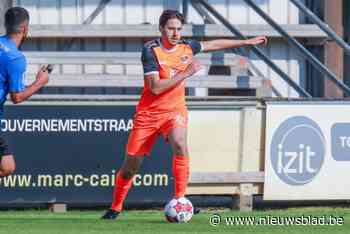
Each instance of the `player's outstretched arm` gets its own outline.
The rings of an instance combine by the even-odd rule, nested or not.
[[[153,74],[145,76],[145,79],[148,85],[148,86],[153,94],[158,95],[171,88],[175,86],[187,78],[191,76],[201,69],[201,65],[199,61],[194,59],[193,60],[191,64],[187,66],[186,70],[183,71],[176,74],[175,76],[170,79],[160,79],[158,74]]]
[[[266,45],[268,40],[265,36],[258,36],[260,37],[255,37],[250,39],[242,40],[224,39],[220,39],[208,41],[202,41],[201,43],[203,48],[202,49],[203,52],[208,52],[226,49],[231,48],[236,48],[246,46],[250,46],[262,44]]]
[[[10,96],[13,103],[16,104],[20,103],[26,100],[35,93],[41,88],[47,84],[49,80],[48,76],[49,72],[46,66],[43,66],[38,72],[36,78],[36,80],[22,91],[20,92],[10,92]]]

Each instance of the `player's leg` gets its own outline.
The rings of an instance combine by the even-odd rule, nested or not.
[[[114,191],[113,192],[113,199],[111,207],[102,217],[102,219],[112,219],[110,220],[116,219],[119,214],[122,210],[125,199],[132,185],[134,175],[138,172],[140,168],[142,163],[143,157],[134,156],[126,155],[122,166],[116,174]]]
[[[189,177],[189,156],[187,140],[187,133],[188,117],[187,110],[183,109],[172,113],[168,115],[167,120],[161,127],[161,131],[163,135],[168,141],[172,147],[173,155],[173,163],[172,167],[173,171],[175,189],[175,198],[181,197],[185,195],[186,190]]]
[[[174,187],[175,192],[174,197],[176,198],[183,197],[186,193],[189,177],[190,172],[189,165],[189,154],[187,134],[187,123],[188,125],[187,111],[186,110],[176,113],[171,117],[167,124],[163,126],[162,131],[163,135],[167,138],[172,148],[174,154],[173,157],[173,172],[175,188]],[[200,212],[199,208],[194,207],[194,215]]]
[[[126,197],[132,185],[133,180],[134,176],[139,170],[141,166],[144,156],[149,154],[157,136],[157,129],[152,127],[148,128],[139,128],[135,125],[129,136],[128,143],[126,149],[126,156],[123,164],[119,171],[116,174],[115,185],[113,193],[113,201],[111,207],[102,217],[102,219],[115,219],[122,210],[123,204]]]
[[[177,198],[185,196],[189,178],[190,173],[189,164],[189,154],[188,149],[187,132],[187,128],[179,127],[181,128],[174,128],[169,131],[168,139],[174,153],[173,158],[173,172],[175,187],[175,193],[174,197]],[[194,207],[193,213],[197,215],[200,211],[200,208]]]
[[[0,137],[0,177],[8,176],[9,175],[13,173],[15,169],[15,161],[13,156],[10,150],[8,145],[4,139]]]
[[[113,194],[113,201],[111,207],[111,209],[117,211],[117,212],[121,212],[125,198],[126,198],[127,194],[130,189],[131,188],[134,176],[139,170],[141,166],[143,160],[143,156],[136,156],[126,155],[122,166],[118,172],[117,172],[115,180],[115,188]]]
[[[187,139],[187,128],[174,128],[169,131],[168,139],[173,151],[173,166],[172,164],[175,187],[175,197],[178,198],[184,196],[186,191],[189,177],[189,157]]]

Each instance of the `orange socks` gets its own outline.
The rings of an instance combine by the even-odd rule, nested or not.
[[[121,212],[123,205],[123,203],[126,197],[128,192],[132,185],[133,179],[133,177],[129,179],[123,179],[120,172],[118,172],[116,176],[115,183],[115,185],[113,195],[113,201],[111,206],[111,210],[112,209],[116,211]]]
[[[189,158],[188,156],[174,155],[173,158],[173,174],[175,181],[175,198],[183,197],[185,195],[189,178]]]
[[[185,195],[188,182],[189,178],[189,157],[185,156],[175,155],[173,158],[173,173],[175,181],[175,198],[183,197]],[[123,203],[126,197],[128,192],[132,185],[133,177],[129,179],[123,179],[119,171],[116,176],[114,189],[113,196],[113,202],[110,208],[116,211],[121,212],[123,207]]]

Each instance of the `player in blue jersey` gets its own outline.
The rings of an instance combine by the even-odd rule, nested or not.
[[[48,70],[47,66],[42,67],[37,74],[36,79],[33,83],[26,87],[24,84],[24,80],[26,69],[26,60],[24,55],[19,50],[19,48],[27,36],[29,27],[29,13],[24,8],[18,7],[13,7],[8,9],[5,15],[5,21],[6,35],[0,37],[0,119],[3,119],[3,107],[9,93],[11,101],[15,104],[23,102],[35,93],[48,82]],[[0,177],[6,176],[12,173],[15,169],[15,161],[9,146],[0,131]]]

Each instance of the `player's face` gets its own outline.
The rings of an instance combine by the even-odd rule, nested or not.
[[[172,45],[176,45],[181,38],[181,34],[182,26],[183,26],[180,20],[173,18],[174,19],[169,19],[165,25],[165,26],[160,28],[162,35],[163,39],[165,39]]]

